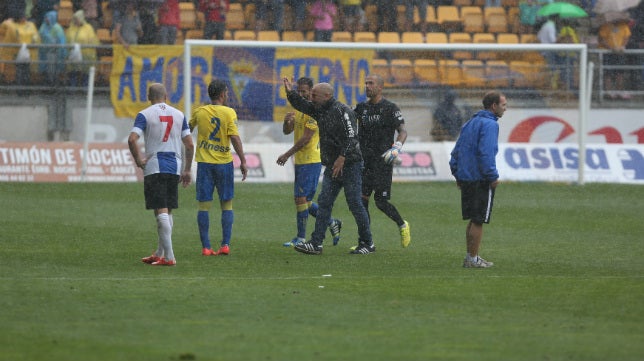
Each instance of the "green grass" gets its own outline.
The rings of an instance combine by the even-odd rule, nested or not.
[[[498,189],[492,223],[486,226],[481,255],[496,263],[491,270],[462,269],[465,221],[460,220],[459,195],[453,183],[395,183],[393,202],[411,225],[412,245],[402,250],[395,225],[372,205],[372,228],[378,251],[368,256],[348,255],[348,247],[355,244],[358,232],[341,195],[333,212],[345,221],[340,246],[326,244],[323,256],[306,256],[280,246],[296,232],[290,184],[271,185],[240,183],[236,185],[235,224],[230,257],[201,257],[198,237],[193,186],[180,192],[180,209],[175,211],[174,246],[179,266],[154,268],[140,262],[156,245],[156,224],[151,212],[143,209],[142,184],[0,184],[0,360],[438,360],[644,360],[644,188],[640,186],[595,184],[580,186],[533,183],[504,183]],[[216,207],[211,225],[213,240],[219,239],[219,211]]]

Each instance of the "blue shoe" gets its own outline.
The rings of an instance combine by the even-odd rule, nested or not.
[[[290,241],[284,243],[283,246],[285,247],[289,247],[294,246],[301,243],[305,242],[306,240],[302,238],[295,237]]]
[[[331,223],[329,225],[329,229],[333,238],[333,245],[336,246],[340,240],[340,234],[342,226],[342,221],[338,219],[332,219]]]

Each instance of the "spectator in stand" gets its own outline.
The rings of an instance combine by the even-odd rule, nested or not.
[[[83,10],[84,14],[85,21],[91,25],[95,30],[101,27],[100,19],[101,15],[101,8],[98,0],[73,0],[73,7],[75,12],[79,10]]]
[[[43,44],[58,45],[55,47],[43,47],[39,48],[39,71],[44,78],[46,84],[53,86],[60,85],[60,79],[65,67],[65,61],[67,52],[67,48],[62,45],[66,45],[66,39],[64,30],[58,22],[58,15],[56,11],[50,11],[45,14],[45,18],[39,30],[40,37]]]
[[[8,19],[3,22],[2,26],[6,28],[3,44],[35,44],[40,43],[40,38],[38,30],[33,22],[27,20],[26,15],[26,5],[17,1],[14,3],[10,3],[7,9],[7,13]],[[11,79],[12,69],[12,64],[6,64],[2,74],[9,81],[14,80],[16,85],[29,85],[31,78],[31,71],[32,59],[36,59],[36,54],[37,50],[34,48],[28,50],[24,55],[29,57],[24,59],[18,59],[18,54],[21,52],[18,47],[0,47],[2,60],[11,61],[18,61],[15,65],[15,79]]]
[[[519,32],[523,34],[532,33],[535,31],[535,27],[537,23],[537,14],[541,6],[537,2],[537,0],[522,0],[519,4],[519,12],[520,28]]]
[[[448,89],[444,94],[442,101],[438,105],[433,114],[434,122],[431,132],[432,137],[436,141],[453,141],[457,139],[464,120],[461,110],[456,106],[455,101],[457,97],[457,93],[452,89]]]
[[[501,0],[486,0],[485,5],[485,7],[501,7]]]
[[[307,5],[310,0],[290,0],[289,3],[293,10],[295,23],[293,28],[297,31],[305,31],[305,24],[307,16]]]
[[[77,10],[74,14],[70,25],[66,31],[66,40],[68,44],[78,44],[82,45],[81,50],[82,57],[81,62],[70,62],[67,67],[68,71],[68,76],[70,85],[75,86],[85,86],[88,81],[88,73],[89,67],[97,60],[96,48],[90,47],[100,43],[92,25],[85,20],[83,10]]]
[[[177,32],[180,26],[180,19],[179,0],[165,0],[158,10],[158,34],[157,43],[164,45],[174,45],[176,42]]]
[[[623,18],[616,18],[615,20],[607,22],[600,26],[598,40],[600,48],[611,50],[610,54],[604,54],[604,65],[611,66],[619,66],[626,65],[626,57],[624,53],[625,48],[631,36],[631,32],[628,24],[628,20]],[[612,99],[621,98],[626,100],[632,97],[625,91],[624,70],[607,70],[604,74],[604,82],[608,97]]]
[[[543,44],[553,44],[557,42],[557,38],[556,21],[559,17],[556,15],[550,15],[545,23],[541,27],[537,35],[539,42]],[[544,51],[540,54],[542,54],[547,64],[550,68],[552,72],[551,86],[554,90],[558,81],[558,75],[556,53],[552,51]]]
[[[426,18],[427,12],[428,0],[405,0],[405,13],[406,23],[404,27],[404,31],[414,31],[413,27],[414,23],[414,7],[418,7],[418,12],[420,24],[419,29],[424,34],[427,30]]]
[[[142,35],[139,36],[138,40],[138,44],[155,44],[157,40],[158,36],[158,28],[156,22],[155,17],[158,11],[157,4],[147,3],[140,1],[136,6],[137,11],[141,22],[142,30]]]
[[[127,49],[131,45],[138,45],[138,40],[143,34],[142,24],[138,13],[133,3],[128,2],[122,12],[120,11],[115,11],[114,16],[114,31],[118,44],[122,45]]]
[[[354,33],[360,31],[361,19],[361,6],[362,0],[340,0],[340,4],[342,7],[343,12],[342,26],[344,31],[348,31]]]
[[[641,1],[639,5],[631,10],[631,16],[634,21],[631,31],[632,34],[627,45],[627,49],[644,49],[644,2]],[[642,64],[644,64],[644,54],[636,54],[629,56],[629,64],[632,65],[640,66],[640,69],[632,71],[633,74],[629,77],[632,83],[631,89],[638,90],[644,90],[644,68],[642,68]]]
[[[377,31],[380,32],[384,31],[385,32],[398,31],[397,20],[397,7],[395,1],[387,0],[374,0],[374,3],[377,7],[377,14],[378,22]]]
[[[204,38],[207,39],[223,40],[224,38],[226,28],[225,26],[226,14],[229,10],[229,0],[200,0],[198,9],[205,14]]]
[[[272,30],[274,30],[281,34],[283,31],[284,9],[284,0],[256,0],[256,14],[255,12],[257,30],[263,30],[267,29],[267,21],[273,24]],[[272,11],[272,22],[268,20],[271,19],[267,14]]]
[[[37,28],[40,28],[44,20],[46,14],[50,11],[57,10],[59,6],[60,0],[38,0],[34,2],[33,7],[31,12],[31,16]]]
[[[576,58],[576,53],[572,52],[560,52],[556,54],[557,59],[557,63],[561,65],[561,79],[562,85],[565,90],[571,90],[573,87],[573,64]],[[560,20],[561,26],[556,43],[569,44],[577,44],[580,42],[576,31],[573,26],[573,20],[563,18]]]
[[[332,38],[333,26],[334,19],[337,15],[337,9],[332,0],[315,0],[310,9],[310,15],[314,18],[315,38],[315,42],[330,42]]]

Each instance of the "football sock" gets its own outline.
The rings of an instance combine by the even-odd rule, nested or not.
[[[314,216],[312,217],[317,217],[318,209],[319,208],[316,202],[311,202],[308,207],[309,215]]]
[[[222,245],[229,245],[232,233],[232,229],[234,218],[234,214],[233,210],[223,210],[221,218],[222,232]]]
[[[297,237],[300,238],[305,238],[306,236],[306,229],[309,212],[307,208],[301,211],[298,208],[297,217]]]
[[[197,215],[197,220],[200,237],[202,248],[206,248],[210,249],[211,247],[209,237],[209,212],[200,210]]]
[[[171,236],[172,232],[172,228],[170,224],[169,217],[167,213],[160,213],[157,217],[157,227],[159,236],[164,252],[164,257],[168,260],[174,260],[174,256],[172,246],[172,241]]]

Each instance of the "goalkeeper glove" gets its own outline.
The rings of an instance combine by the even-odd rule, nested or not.
[[[400,141],[396,141],[392,146],[393,147],[382,154],[382,157],[386,164],[390,164],[394,163],[399,164],[398,156],[400,152],[402,147],[402,143]]]

